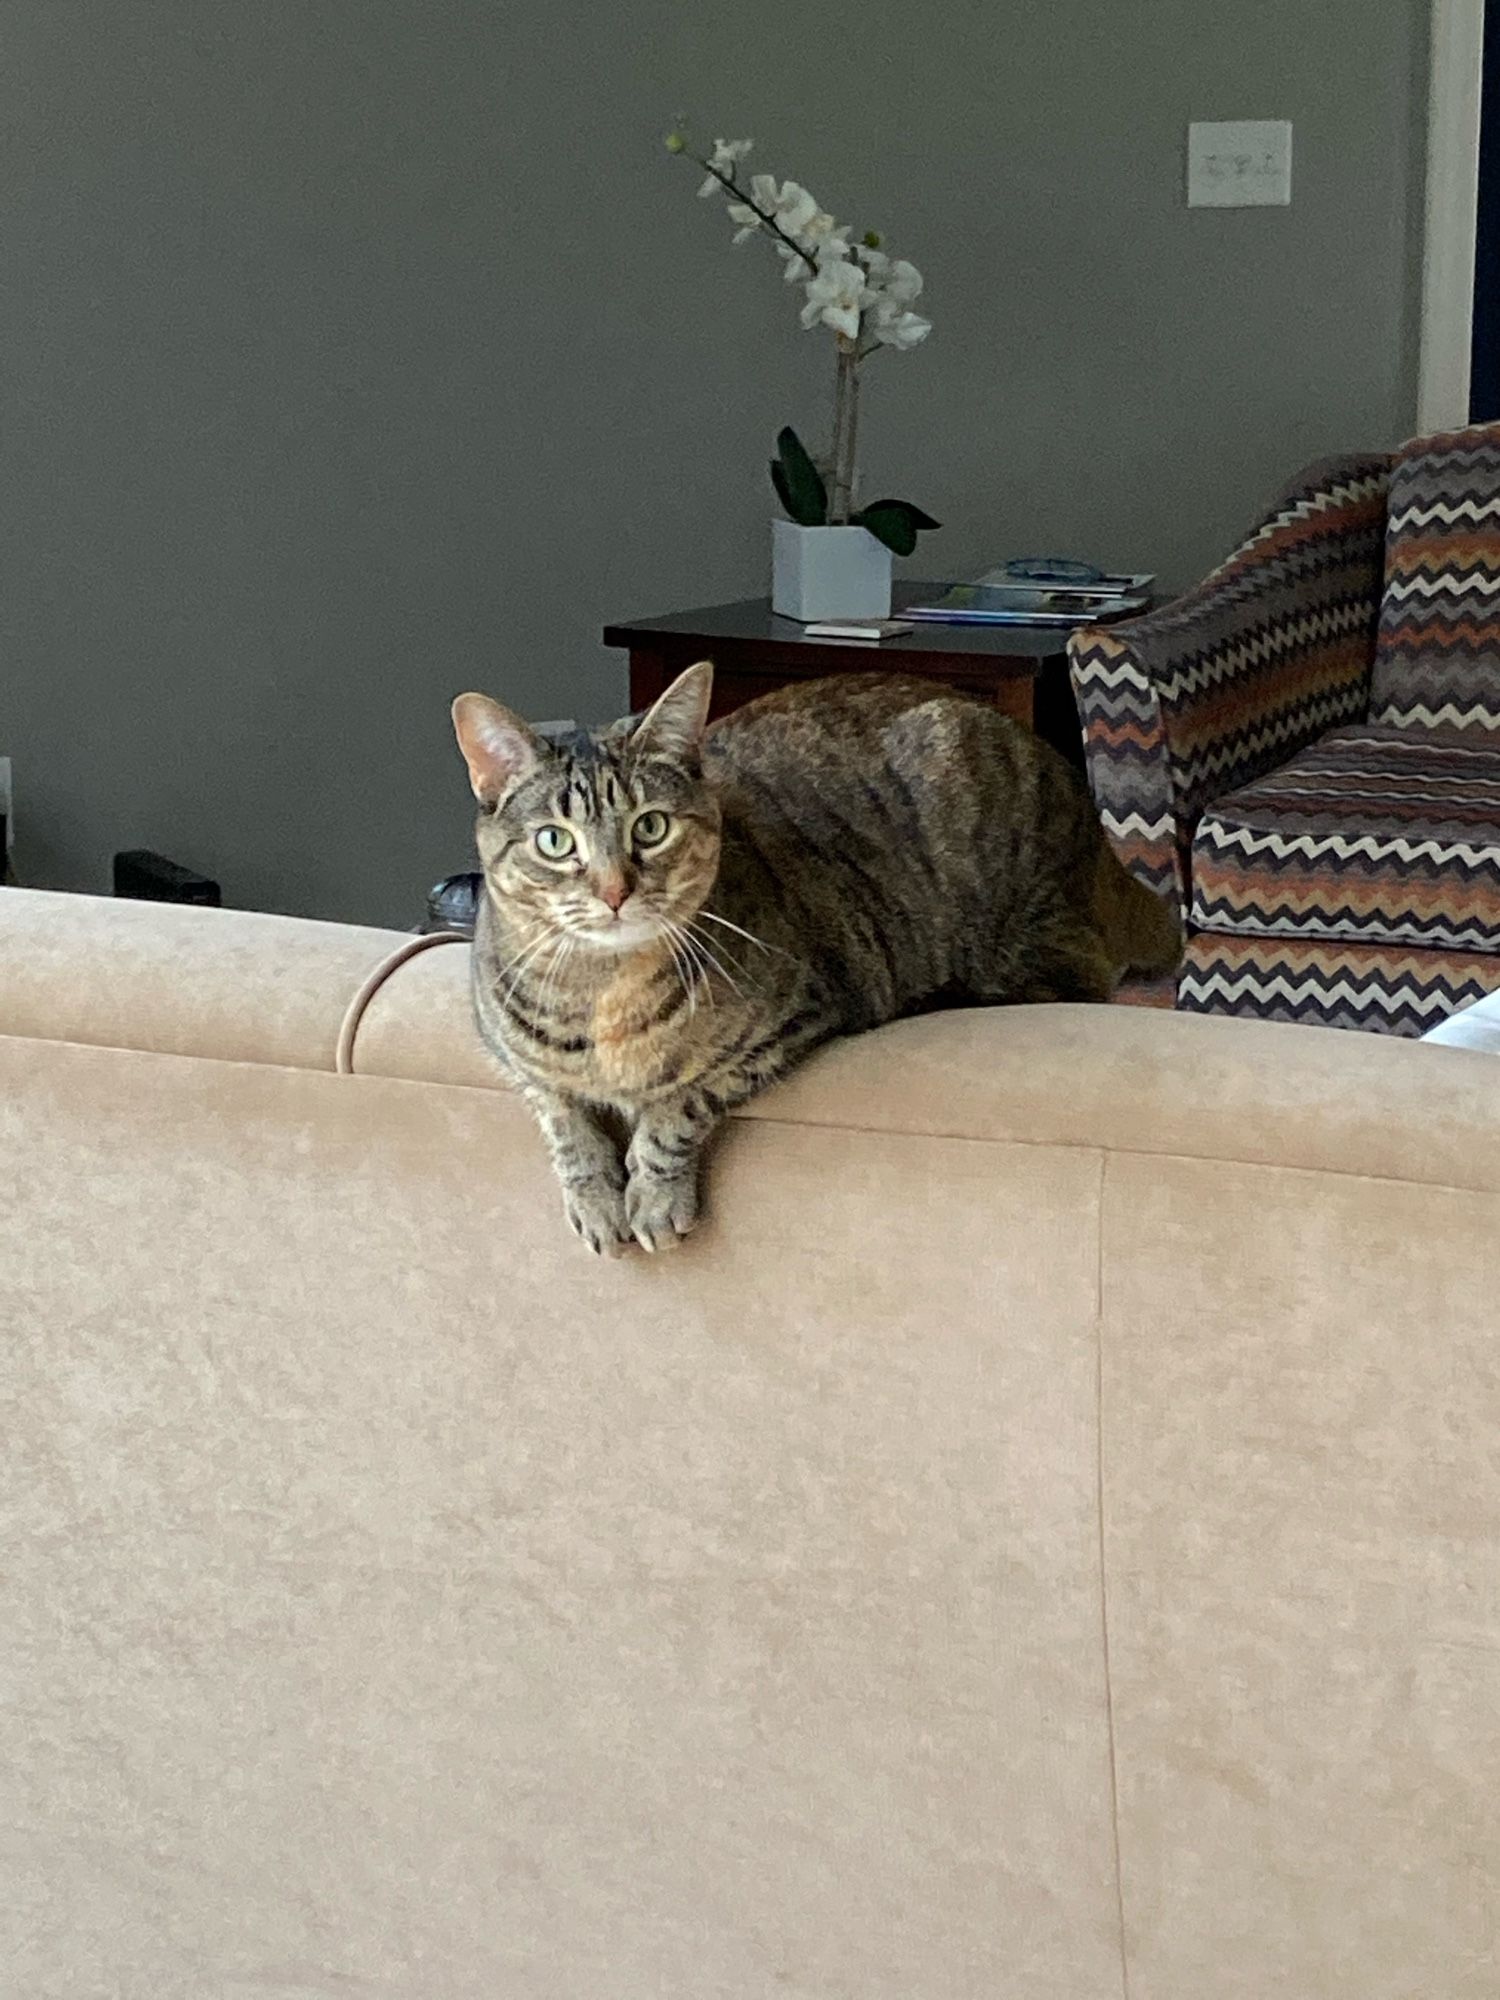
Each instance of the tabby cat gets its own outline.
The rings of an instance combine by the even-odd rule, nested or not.
[[[453,721],[480,807],[476,839],[484,877],[472,959],[478,1029],[529,1102],[546,1137],[573,1230],[597,1253],[675,1246],[699,1218],[699,1151],[724,1113],[770,1084],[822,1042],[925,1009],[980,1003],[1108,999],[1126,968],[1162,975],[1176,966],[1180,942],[1176,913],[1127,875],[1107,846],[1083,786],[1061,757],[995,708],[918,680],[865,673],[799,684],[747,705],[706,730],[713,668],[705,661],[685,671],[645,715],[563,744],[544,742],[514,714],[478,693],[456,699]]]

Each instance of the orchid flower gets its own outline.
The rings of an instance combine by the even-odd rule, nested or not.
[[[826,461],[834,470],[831,517],[835,524],[851,522],[860,365],[881,349],[908,350],[922,343],[931,331],[931,321],[911,308],[923,290],[922,273],[906,259],[893,258],[873,231],[851,244],[852,226],[838,223],[804,185],[759,171],[745,179],[742,165],[753,149],[750,139],[715,139],[705,154],[680,129],[667,135],[667,151],[693,159],[705,172],[700,196],[724,195],[735,245],[765,235],[783,263],[786,282],[804,288],[800,320],[805,329],[828,328],[836,338],[838,356],[833,445]],[[866,526],[902,553],[908,553],[917,528],[937,525],[907,502],[883,501],[863,511]],[[813,479],[822,478],[808,459]]]

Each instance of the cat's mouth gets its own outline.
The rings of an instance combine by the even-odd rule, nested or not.
[[[664,935],[663,925],[649,912],[624,911],[616,916],[572,921],[566,928],[566,935],[601,952],[617,955],[640,950],[659,943]]]

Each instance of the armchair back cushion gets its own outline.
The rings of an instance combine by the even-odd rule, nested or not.
[[[1416,440],[1400,453],[1392,470],[1383,601],[1371,685],[1371,722],[1409,727],[1500,731],[1500,425],[1485,425]]]
[[[1362,454],[1318,463],[1289,485],[1235,552],[1196,589],[1147,616],[1118,626],[1084,627],[1069,640],[1073,684],[1082,722],[1090,785],[1111,843],[1131,870],[1159,891],[1186,899],[1189,883],[1188,851],[1199,816],[1207,805],[1270,771],[1329,730],[1364,720],[1381,585],[1388,460]]]

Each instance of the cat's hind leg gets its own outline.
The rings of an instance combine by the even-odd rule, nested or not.
[[[1032,940],[1026,952],[987,976],[982,972],[973,982],[974,999],[968,1004],[990,1005],[1005,1004],[1103,1003],[1112,1000],[1126,969],[1115,961],[1092,925],[1069,924],[1049,929],[1045,935]]]

